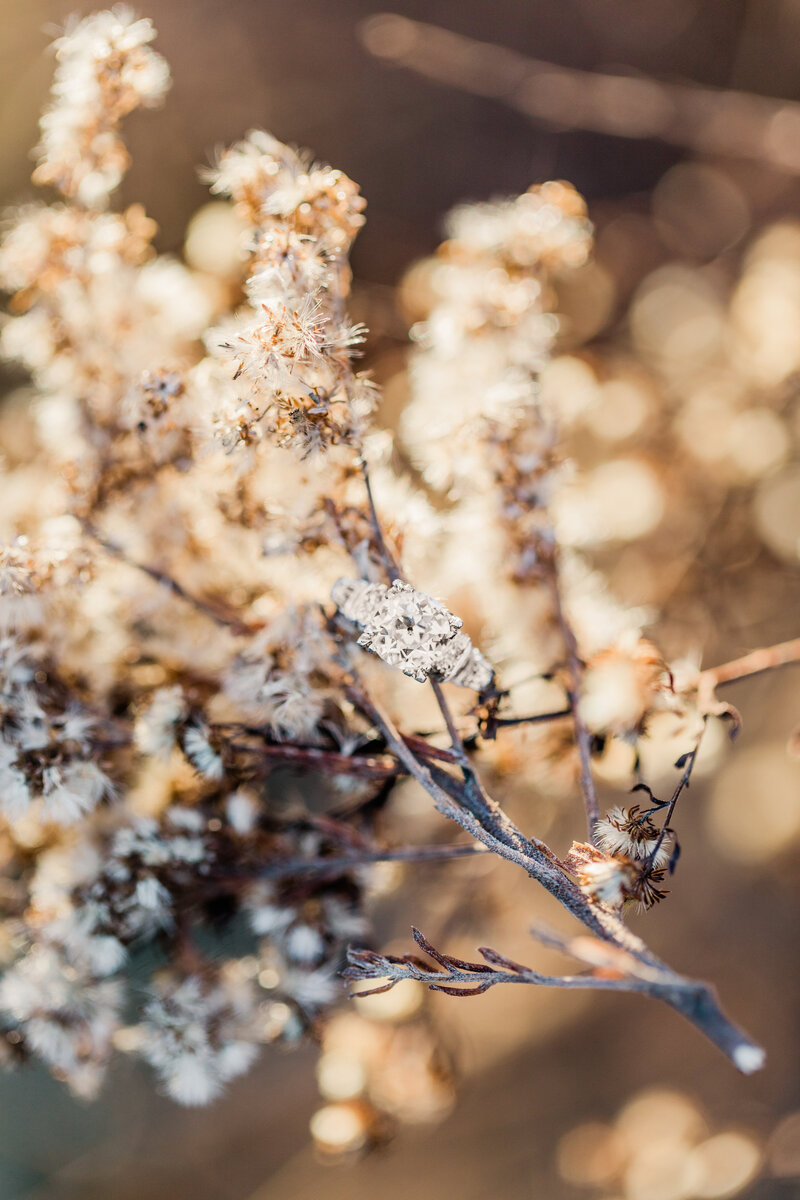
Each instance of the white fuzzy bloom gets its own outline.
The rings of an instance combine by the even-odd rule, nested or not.
[[[304,924],[297,924],[290,929],[283,940],[283,946],[286,954],[290,961],[300,964],[308,964],[317,962],[323,957],[325,949],[325,942],[321,932],[312,926]]]
[[[108,934],[96,934],[95,929],[97,913],[91,903],[81,907],[72,909],[62,917],[47,923],[45,933],[48,942],[62,946],[70,962],[78,965],[94,976],[101,978],[115,973],[123,965],[128,953],[118,938]]]
[[[333,969],[326,965],[313,970],[303,970],[298,967],[292,967],[281,974],[281,990],[290,997],[303,1009],[311,1013],[332,1003],[341,996],[342,982]]]
[[[225,770],[223,760],[211,745],[206,734],[202,729],[192,725],[185,732],[183,742],[185,753],[196,770],[208,780],[219,780],[224,776]]]
[[[342,303],[351,283],[346,254],[361,224],[364,203],[355,184],[339,171],[317,165],[263,131],[253,131],[241,142],[224,151],[212,176],[212,191],[228,194],[253,232],[251,272],[246,285],[250,308],[242,310],[229,329],[207,338],[210,352],[228,361],[234,383],[215,415],[216,433],[227,449],[244,440],[249,445],[267,433],[279,445],[294,447],[303,458],[336,443],[358,442],[376,397],[366,377],[355,374],[350,361],[365,332],[362,326],[348,324]]]
[[[63,1073],[69,1082],[85,1090],[86,1080],[84,1068],[88,1065],[102,1067],[110,1052],[112,1036],[118,1024],[121,996],[119,985],[111,980],[96,981],[86,969],[73,962],[56,947],[38,945],[19,961],[0,978],[0,1011],[17,1024],[30,1048],[51,1067]],[[92,1072],[99,1082],[99,1071]]]
[[[113,791],[110,781],[103,771],[94,763],[89,761],[71,761],[62,766],[46,767],[43,772],[43,818],[58,824],[71,824],[96,807],[101,799]]]
[[[546,183],[514,198],[460,207],[450,214],[447,224],[448,239],[431,262],[427,281],[433,300],[427,321],[411,330],[418,347],[411,358],[412,397],[401,418],[404,441],[432,486],[461,497],[495,486],[484,443],[491,429],[509,432],[521,426],[542,425],[537,376],[549,358],[559,325],[550,305],[548,274],[583,263],[590,249],[590,229],[580,197],[564,184]]]
[[[324,711],[325,693],[313,675],[330,657],[330,644],[323,634],[317,613],[308,606],[291,606],[280,613],[254,638],[244,653],[235,660],[225,675],[224,690],[249,721],[268,723],[274,736],[283,739],[309,739],[314,737]]]
[[[625,863],[617,859],[609,859],[604,861],[588,862],[583,866],[581,874],[581,887],[593,900],[607,904],[612,907],[617,908],[621,906],[627,894],[630,881],[630,872]]]
[[[23,772],[16,765],[19,750],[0,736],[0,809],[7,820],[12,822],[19,818],[28,808],[31,798],[30,788]]]
[[[250,896],[247,901],[247,906],[250,926],[254,933],[263,936],[275,936],[283,933],[290,927],[296,916],[294,909],[280,906],[269,903],[258,903],[255,897]]]
[[[259,805],[254,795],[244,789],[238,789],[228,797],[225,803],[225,810],[227,819],[232,828],[237,834],[246,835],[254,829],[258,819]]]
[[[159,924],[163,924],[166,914],[170,912],[171,900],[169,891],[154,876],[149,876],[138,881],[134,893],[135,904],[146,911],[153,921]]]
[[[175,745],[177,724],[185,717],[187,708],[182,689],[177,685],[158,689],[153,695],[146,710],[137,718],[134,729],[134,736],[137,747],[144,754],[163,759],[167,758]]]
[[[228,1081],[245,1072],[253,1062],[258,1052],[257,1046],[242,1035],[248,1031],[253,1019],[254,1005],[249,988],[228,986],[221,977],[219,983],[209,984],[194,975],[177,982],[171,981],[162,986],[160,994],[145,1007],[141,1051],[143,1057],[152,1065],[172,1099],[185,1106],[199,1106],[207,1104],[219,1095]]]
[[[357,643],[421,683],[431,678],[481,690],[487,688],[493,677],[493,668],[461,629],[462,621],[437,600],[396,579],[391,586],[341,578],[332,589],[332,598],[344,615],[364,629]]]

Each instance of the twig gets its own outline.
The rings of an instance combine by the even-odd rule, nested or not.
[[[359,455],[359,463],[362,473],[368,502],[370,523],[372,527],[388,579],[390,583],[396,578],[401,578],[400,568],[390,551],[385,540],[377,512],[368,467],[362,451]]]
[[[87,520],[81,522],[86,533],[111,556],[145,574],[154,581],[219,625],[230,629],[235,633],[240,635],[255,632],[252,628],[237,618],[227,617],[221,613],[210,603],[190,593],[176,580],[164,571],[150,566],[130,557],[123,547],[104,536]]]
[[[755,159],[793,174],[800,174],[800,154],[795,133],[800,122],[800,104],[747,93],[665,81],[644,77],[582,70],[524,56],[519,52],[388,12],[363,21],[360,32],[363,42],[370,53],[451,87],[496,100],[534,120],[566,129],[583,129],[626,138],[654,138],[698,152]]]
[[[286,859],[265,866],[259,874],[264,878],[275,879],[304,873],[325,874],[337,874],[354,867],[384,862],[420,863],[443,862],[486,854],[484,846],[474,844],[462,845],[444,844],[440,846],[383,848],[326,857]]]
[[[712,692],[719,687],[784,666],[800,663],[800,637],[759,649],[746,655],[715,667],[705,669],[700,675],[700,687]]]
[[[380,728],[387,743],[410,773],[433,798],[437,810],[458,824],[479,841],[503,857],[519,865],[543,882],[546,877],[549,891],[558,886],[558,877],[564,878],[555,866],[558,858],[542,843],[525,837],[512,823],[496,802],[487,797],[480,813],[476,814],[465,791],[465,783],[434,767],[432,763],[424,764],[418,760],[377,700],[368,693],[354,672],[351,681],[344,683],[347,694]]]
[[[527,724],[535,724],[544,723],[572,716],[573,712],[572,708],[565,708],[560,710],[522,716],[504,718],[492,717],[492,727],[509,727]]]
[[[567,952],[591,964],[593,969],[586,974],[566,976],[544,975],[487,947],[478,948],[484,963],[462,960],[438,951],[417,929],[412,929],[415,942],[439,967],[432,967],[415,956],[382,955],[366,950],[349,950],[345,977],[356,980],[384,980],[388,981],[358,995],[368,995],[390,990],[401,980],[411,979],[426,984],[432,990],[459,997],[480,995],[498,984],[522,984],[561,989],[587,989],[644,994],[664,1001],[694,1024],[745,1073],[752,1073],[763,1065],[765,1053],[719,1011],[713,988],[702,982],[683,979],[661,965],[657,968],[644,965],[623,951],[601,946],[592,939],[575,939],[571,943],[549,938]]]
[[[556,857],[543,843],[525,837],[491,798],[486,796],[486,809],[475,809],[466,791],[466,784],[431,763],[423,765],[415,757],[388,716],[354,676],[346,689],[351,698],[380,727],[389,746],[433,799],[436,808],[491,851],[521,867],[536,880],[614,954],[624,956],[630,973],[649,980],[649,987],[635,986],[625,990],[645,991],[665,1001],[689,1019],[744,1071],[756,1070],[763,1060],[763,1052],[729,1021],[719,1007],[709,986],[682,977],[663,964],[609,907],[591,902],[569,877]],[[382,977],[378,969],[360,977]],[[354,966],[367,960],[355,955]]]
[[[287,743],[272,743],[264,742],[251,746],[229,739],[223,744],[235,752],[252,755],[281,764],[303,767],[313,770],[378,779],[388,778],[405,773],[402,766],[393,755],[347,755],[336,751]],[[223,727],[213,726],[208,727],[212,733],[218,731]]]
[[[590,902],[546,844],[524,836],[484,789],[467,756],[463,741],[438,681],[430,680],[451,740],[451,752],[463,774],[461,781],[429,760],[422,763],[376,699],[367,692],[353,669],[339,679],[351,701],[380,728],[389,748],[432,798],[438,811],[459,825],[484,847],[523,868],[587,928],[617,963],[624,960],[627,973],[613,982],[609,977],[579,976],[569,983],[519,967],[487,950],[503,968],[501,972],[479,966],[478,992],[524,972],[528,977],[521,981],[551,986],[600,987],[648,993],[665,1001],[695,1024],[745,1072],[761,1067],[764,1053],[726,1018],[708,985],[681,977],[661,962],[609,907]],[[566,646],[570,679],[568,694],[581,763],[581,783],[591,836],[600,815],[591,770],[591,735],[580,717],[579,704],[583,667],[575,636],[563,611],[554,558],[549,566],[555,613]],[[394,986],[390,973],[379,969],[387,963],[411,972],[420,970],[419,960],[382,958],[368,951],[352,952],[350,969],[358,979],[390,976],[389,984],[376,990]],[[361,459],[370,507],[371,520],[387,574],[399,571],[385,544],[373,500],[366,463]],[[445,983],[475,982],[476,965],[442,957],[415,930],[415,939],[439,962],[467,975],[450,977]],[[449,987],[450,994],[472,994],[477,989]],[[429,985],[441,990],[442,976],[437,972]]]
[[[460,764],[466,770],[472,771],[466,752],[463,741],[439,681],[431,677],[429,680],[449,735],[452,749]]]
[[[464,807],[480,820],[485,829],[496,829],[499,818],[504,816],[499,807],[487,796],[477,775],[469,761],[463,741],[439,681],[431,677],[429,679],[451,740],[452,753],[463,773],[465,788],[463,799]],[[389,581],[403,577],[400,568],[388,549],[383,533],[374,500],[367,463],[362,453],[359,459],[368,499],[371,523]],[[384,732],[386,732],[386,714],[382,714]],[[369,702],[375,708],[374,699],[370,697]],[[395,730],[397,736],[402,743],[402,736]]]
[[[693,749],[684,755],[678,761],[678,766],[683,766],[683,772],[677,783],[667,807],[667,811],[660,831],[654,846],[647,859],[647,866],[652,867],[671,825],[672,818],[678,801],[683,791],[689,787],[692,774],[706,727],[705,719],[700,734]],[[674,857],[671,865],[674,867]]]
[[[581,716],[580,709],[581,684],[584,670],[575,635],[566,616],[562,601],[556,563],[553,558],[548,578],[556,620],[563,637],[567,653],[569,680],[566,691],[574,720],[575,736],[580,762],[580,781],[586,813],[590,842],[594,837],[594,830],[599,817],[599,806],[591,766],[592,737]]]

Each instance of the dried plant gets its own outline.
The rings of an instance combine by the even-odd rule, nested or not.
[[[159,103],[169,84],[151,24],[117,8],[74,24],[56,42],[57,73],[33,179],[58,191],[58,200],[12,213],[0,257],[0,281],[12,295],[1,348],[30,371],[36,398],[0,421],[24,423],[10,453],[0,572],[0,850],[4,871],[0,903],[0,1054],[10,1065],[33,1054],[80,1095],[96,1095],[113,1049],[141,1055],[176,1102],[206,1104],[253,1062],[259,1044],[320,1036],[346,976],[386,990],[409,977],[452,995],[473,995],[503,983],[641,993],[667,1002],[747,1073],[762,1066],[763,1051],[722,1012],[712,988],[664,965],[622,919],[627,904],[646,909],[664,897],[679,854],[673,819],[709,722],[739,723],[715,688],[800,658],[799,640],[708,670],[665,661],[593,569],[562,542],[557,512],[568,469],[559,414],[538,385],[557,335],[556,285],[589,258],[592,233],[581,198],[565,183],[545,183],[516,198],[458,208],[439,253],[422,267],[428,305],[413,333],[412,393],[398,441],[369,424],[379,393],[355,364],[366,330],[348,320],[349,252],[365,207],[353,181],[257,130],[220,155],[209,180],[242,233],[238,275],[215,280],[153,251],[154,224],[137,205],[116,213],[107,206],[128,162],[118,123],[133,108]],[[363,950],[374,863],[446,860],[488,851],[521,868],[583,926],[574,938],[541,935],[580,963],[580,974],[550,977],[486,948],[479,963],[453,958],[414,933],[429,961]],[[685,745],[671,799],[660,800],[632,768],[639,801],[601,814],[592,760],[609,743],[634,746],[665,713]],[[496,780],[523,770],[546,787],[557,777],[583,796],[589,839],[560,854],[516,826],[480,778],[488,769]],[[471,843],[385,845],[380,820],[402,779],[411,778]],[[162,954],[142,1010],[132,1020],[126,1007],[125,963],[146,942]],[[529,674],[552,703],[520,713],[510,676]],[[416,1030],[432,1108],[439,1104],[430,1035]],[[308,779],[314,804],[289,798],[281,767]],[[425,731],[423,695],[436,705],[442,730]],[[232,927],[246,934],[245,953],[226,950]]]

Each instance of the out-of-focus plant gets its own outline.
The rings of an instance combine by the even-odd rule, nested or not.
[[[800,658],[798,640],[707,670],[666,660],[642,632],[643,615],[616,604],[601,577],[568,546],[570,475],[561,407],[540,383],[558,333],[557,288],[588,260],[592,236],[583,201],[567,183],[544,183],[515,198],[456,209],[438,255],[414,271],[422,307],[410,359],[411,393],[398,439],[371,424],[378,389],[355,365],[366,330],[348,319],[349,255],[365,206],[353,181],[257,130],[221,154],[209,177],[242,246],[224,280],[154,253],[154,224],[137,205],[116,213],[108,204],[128,162],[118,123],[134,107],[159,103],[169,84],[151,24],[120,9],[86,18],[59,37],[53,102],[44,117],[35,181],[55,187],[60,198],[12,213],[0,257],[0,281],[12,295],[1,348],[30,371],[36,399],[0,417],[8,463],[0,565],[0,855],[3,862],[0,1003],[2,1057],[10,1064],[34,1054],[80,1095],[95,1095],[113,1049],[141,1055],[178,1103],[207,1104],[251,1064],[261,1043],[322,1038],[321,1089],[330,1103],[314,1119],[320,1145],[355,1149],[380,1136],[382,1116],[445,1110],[449,1077],[422,1017],[396,1036],[351,1036],[354,1013],[324,1024],[347,976],[385,991],[410,978],[452,995],[473,995],[502,984],[634,992],[666,1001],[746,1072],[760,1068],[764,1053],[722,1013],[711,987],[668,968],[622,920],[627,905],[647,909],[665,897],[679,855],[674,811],[691,778],[707,727],[739,723],[717,686]],[[539,933],[581,964],[577,974],[551,977],[485,947],[478,962],[454,958],[414,933],[426,959],[363,950],[375,863],[442,861],[489,851],[521,868],[572,915],[582,929],[571,938]],[[514,824],[480,777],[490,770],[499,787],[520,772],[583,798],[588,838],[559,853]],[[412,778],[470,842],[386,845],[379,827],[400,780]],[[641,776],[638,746],[661,720],[680,749],[671,794],[659,797]],[[635,801],[600,812],[595,777],[599,755],[628,746]],[[162,956],[135,1019],[126,1006],[126,959],[146,942]],[[391,1064],[411,1053],[425,1085],[412,1101]],[[539,710],[518,709],[524,677],[534,680]],[[304,801],[286,797],[285,770],[305,779]]]

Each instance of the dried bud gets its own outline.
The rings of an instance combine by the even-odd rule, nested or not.
[[[462,621],[435,599],[396,579],[388,589],[385,585],[341,578],[332,588],[332,598],[344,615],[363,628],[358,644],[375,653],[391,666],[397,666],[420,683],[430,678],[480,690],[488,688],[493,676],[493,668],[461,629]]]
[[[663,882],[665,873],[663,869],[656,869],[646,860],[633,859],[620,855],[610,855],[592,844],[574,842],[564,862],[565,867],[574,875],[583,891],[593,902],[605,904],[612,908],[619,908],[626,904],[635,904],[640,911],[645,911],[669,894],[658,886]]]

